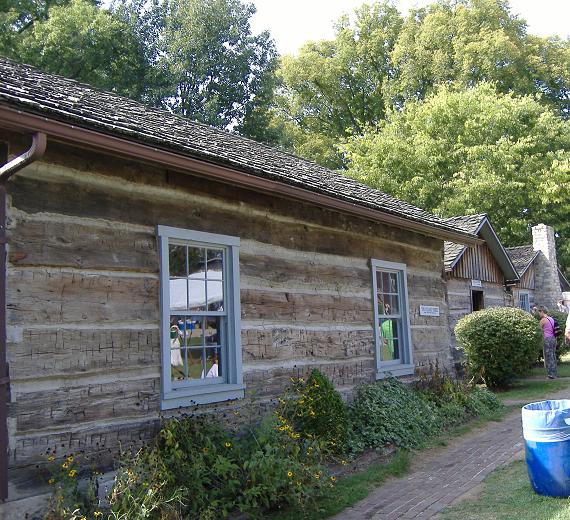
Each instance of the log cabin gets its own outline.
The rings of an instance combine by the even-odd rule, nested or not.
[[[558,266],[555,241],[555,234],[552,227],[542,224],[532,227],[533,244],[506,248],[509,255],[519,274],[520,279],[514,287],[515,304],[528,312],[536,305],[544,305],[553,310],[557,310],[557,303],[567,291],[570,291],[570,284]]]
[[[345,394],[358,384],[391,375],[402,377],[413,375],[416,367],[437,357],[445,367],[451,364],[443,255],[445,241],[468,246],[482,243],[477,234],[353,180],[285,152],[71,80],[0,57],[0,227],[2,248],[0,268],[0,494],[0,517],[15,518],[41,490],[38,474],[49,452],[59,458],[78,452],[91,456],[103,470],[111,467],[120,447],[152,438],[161,417],[189,409],[221,414],[252,403],[263,408],[295,377],[318,367]]]
[[[472,246],[445,241],[445,262],[447,297],[449,312],[449,322],[453,356],[457,363],[462,358],[457,349],[453,331],[458,320],[471,312],[490,307],[513,306],[512,287],[519,281],[519,275],[511,259],[497,236],[487,214],[472,215],[447,218],[447,222],[463,230],[477,235],[482,241],[480,245]]]

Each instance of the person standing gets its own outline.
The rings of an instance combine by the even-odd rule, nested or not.
[[[542,306],[538,306],[538,313],[540,317],[540,323],[543,333],[544,341],[543,346],[544,364],[548,379],[555,379],[557,372],[556,350],[557,342],[554,331],[555,325],[554,319],[549,316],[546,307]]]
[[[557,305],[559,313],[560,312],[564,313],[568,313],[569,312],[568,307],[564,304],[564,300],[558,300]]]

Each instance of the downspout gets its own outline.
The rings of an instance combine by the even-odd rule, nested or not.
[[[5,501],[8,496],[8,444],[7,409],[10,398],[10,384],[9,369],[7,361],[6,310],[7,264],[7,196],[6,183],[15,173],[43,156],[46,146],[46,134],[38,132],[33,135],[33,141],[29,150],[8,162],[8,147],[4,144],[0,144],[0,169],[0,501]]]

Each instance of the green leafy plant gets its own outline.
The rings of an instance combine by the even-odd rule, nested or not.
[[[532,316],[520,309],[503,307],[486,309],[472,313],[460,319],[455,328],[455,332],[460,348],[464,351],[468,372],[476,379],[481,379],[490,387],[502,387],[507,386],[517,377],[527,373],[536,356],[537,351],[542,343],[542,333],[536,321]]]
[[[318,441],[324,453],[340,453],[346,446],[350,430],[350,424],[347,407],[339,393],[328,378],[318,370],[313,370],[306,382],[302,378],[294,379],[291,387],[279,402],[277,409],[278,413],[289,421],[303,439]]]
[[[351,408],[351,413],[354,431],[354,442],[356,447],[382,448],[387,445],[394,445],[401,448],[410,448],[418,446],[428,437],[438,432],[441,428],[437,411],[434,405],[424,399],[415,391],[411,385],[407,385],[395,379],[390,378],[380,382],[365,384],[358,388]]]

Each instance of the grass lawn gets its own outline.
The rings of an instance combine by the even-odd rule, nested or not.
[[[496,395],[503,401],[510,400],[525,400],[529,402],[548,398],[550,395],[570,386],[570,379],[542,380],[535,380],[530,379],[517,381],[508,391],[495,391]]]
[[[568,357],[564,356],[564,362],[558,364],[557,372],[559,377],[570,377],[570,362],[568,362],[567,358]],[[538,376],[545,377],[545,370],[543,366],[537,366],[532,368],[530,375],[533,376]]]
[[[533,492],[527,474],[525,461],[517,461],[492,473],[483,483],[481,492],[477,495],[443,511],[436,519],[441,520],[565,520],[570,518],[570,499],[562,499],[539,496]]]

